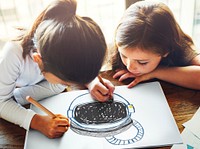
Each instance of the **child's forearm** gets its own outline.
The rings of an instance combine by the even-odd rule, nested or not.
[[[27,130],[29,129],[29,126],[32,118],[35,113],[35,112],[29,109],[27,109],[21,106],[15,101],[11,98],[6,100],[1,99],[0,104],[0,115],[2,119],[6,119],[5,120],[20,126]]]
[[[188,66],[184,67],[171,67],[159,68],[152,73],[154,73],[154,77],[161,80],[172,83],[177,85],[182,86],[187,88],[196,89],[200,90],[200,66]]]
[[[41,119],[40,115],[36,114],[35,114],[32,119],[31,121],[30,128],[37,130],[39,130],[39,126],[38,128],[40,121],[41,123]]]
[[[22,87],[20,88],[16,88],[14,91],[14,95],[17,100],[19,104],[24,105],[29,103],[25,100],[27,95],[28,95],[34,98],[35,99],[40,100],[50,96],[58,94],[62,92],[65,88],[65,86],[58,84],[52,84],[47,81],[44,80],[44,81],[38,83],[34,85]]]

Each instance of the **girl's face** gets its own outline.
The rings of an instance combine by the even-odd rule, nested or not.
[[[138,48],[132,47],[134,48],[125,48],[125,49],[118,47],[118,50],[120,54],[120,56],[124,65],[127,67],[128,71],[129,71],[136,76],[140,76],[147,73],[151,72],[156,69],[156,68],[159,64],[162,58],[161,56],[152,52],[146,51]]]
[[[49,72],[42,72],[43,75],[45,79],[49,82],[53,84],[60,84],[67,85],[71,85],[72,83],[64,81],[59,78],[53,74]]]

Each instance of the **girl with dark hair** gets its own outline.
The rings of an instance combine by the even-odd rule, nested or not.
[[[58,0],[51,3],[38,17],[35,21],[30,31],[19,37],[14,41],[6,43],[1,54],[0,61],[0,68],[1,72],[0,79],[0,117],[8,121],[18,125],[28,130],[29,127],[39,131],[50,138],[56,138],[61,136],[68,130],[69,122],[67,118],[59,114],[54,120],[48,116],[40,115],[29,109],[26,109],[20,105],[28,104],[25,99],[27,95],[39,100],[63,92],[65,89],[66,85],[75,84],[89,85],[97,76],[102,65],[107,48],[103,34],[100,28],[91,18],[76,16],[76,6],[77,4],[75,0]],[[105,80],[108,85],[99,88],[98,94],[101,94],[101,91],[106,94],[114,90],[114,86],[109,81]],[[107,100],[110,97],[108,96],[104,96],[103,100]],[[89,90],[93,90],[92,86]]]
[[[168,7],[164,4],[159,2],[145,1],[141,1],[131,5],[125,12],[116,30],[115,38],[116,52],[112,63],[113,68],[117,71],[113,77],[117,78],[121,81],[128,78],[136,78],[127,86],[130,88],[143,81],[149,80],[154,78],[169,82],[181,86],[193,89],[200,89],[200,55],[196,51],[192,40],[189,36],[184,33],[176,21],[172,13]]]

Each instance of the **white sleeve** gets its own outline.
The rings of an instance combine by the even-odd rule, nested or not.
[[[0,114],[1,118],[5,119],[5,120],[13,123],[22,127],[27,130],[29,129],[32,118],[35,114],[35,112],[29,109],[25,109],[25,108],[18,104],[11,98],[7,100],[1,100],[0,103]]]
[[[18,88],[17,87],[14,91],[14,96],[18,103],[21,103],[19,104],[24,105],[28,103],[26,100],[25,101],[27,95],[28,95],[37,100],[39,100],[58,94],[65,90],[65,86],[58,84],[52,84],[45,80],[41,82],[40,82],[37,84],[29,86]]]
[[[1,72],[0,79],[0,117],[8,121],[18,125],[26,129],[29,129],[30,122],[32,118],[35,113],[33,111],[29,110],[26,109],[18,104],[11,98],[13,95],[13,91],[15,88],[16,84],[16,80],[20,74],[20,69],[21,61],[19,53],[20,54],[21,53],[19,47],[14,47],[13,49],[13,45],[9,43],[7,43],[2,50],[0,56],[0,68]]]
[[[27,130],[29,129],[32,118],[34,116],[35,112],[29,109],[24,108],[19,104],[25,104],[27,103],[25,99],[26,96],[29,95],[38,100],[57,94],[61,92],[65,89],[65,86],[61,85],[53,85],[46,81],[42,81],[34,85],[22,87],[20,88],[16,88],[16,81],[19,77],[23,70],[22,69],[22,65],[24,61],[24,60],[22,56],[22,50],[21,46],[15,43],[8,42],[4,47],[1,52],[0,57],[0,68],[1,72],[0,77],[0,118],[2,118],[10,122],[18,125],[26,129]],[[19,103],[15,102],[12,98],[14,96]]]
[[[28,86],[20,88],[16,88],[16,81],[19,77],[23,70],[21,68],[23,59],[21,53],[22,55],[22,50],[20,46],[16,44],[11,43],[7,43],[2,50],[0,56],[0,68],[1,72],[0,77],[0,118],[2,118],[10,122],[18,125],[26,129],[27,130],[29,129],[31,120],[35,113],[35,112],[29,109],[24,108],[20,104],[26,104],[25,96],[29,95],[36,99],[40,99],[48,97],[59,93],[63,91],[65,87],[66,86],[60,85],[55,85],[51,84],[46,81],[43,81],[31,86]],[[15,102],[12,98],[14,96],[19,103]]]

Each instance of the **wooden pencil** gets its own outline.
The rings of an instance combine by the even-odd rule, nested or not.
[[[105,83],[100,75],[98,75],[98,78],[101,83],[105,86],[106,86]],[[113,98],[110,94],[109,97],[110,98],[109,101],[113,101]]]
[[[43,111],[47,114],[52,118],[56,118],[56,115],[54,114],[42,105],[32,98],[33,97],[27,96],[26,99],[28,101],[32,104],[34,105]]]
[[[99,74],[98,77],[98,78],[101,83],[105,86],[105,84],[103,80]]]

